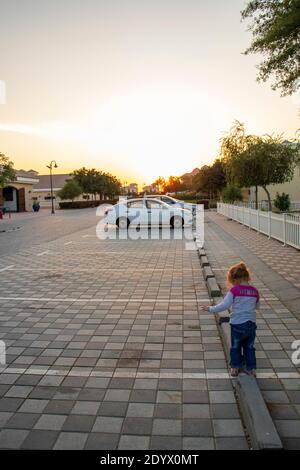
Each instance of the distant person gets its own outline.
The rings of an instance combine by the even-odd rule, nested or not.
[[[230,289],[221,303],[214,306],[201,308],[211,313],[218,313],[226,310],[232,307],[232,312],[230,317],[231,335],[231,348],[230,352],[231,364],[231,376],[236,377],[241,371],[242,373],[244,362],[246,366],[245,372],[250,375],[256,377],[256,358],[254,345],[256,336],[256,309],[259,308],[259,300],[260,298],[258,290],[250,284],[251,279],[249,271],[245,264],[242,262],[231,267],[227,274],[227,284]]]
[[[35,212],[39,212],[40,208],[40,203],[38,201],[34,201],[33,205],[32,206],[33,211]]]

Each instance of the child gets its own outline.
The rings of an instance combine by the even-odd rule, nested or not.
[[[231,331],[231,349],[230,353],[231,359],[231,376],[236,377],[241,372],[244,360],[246,365],[246,373],[250,375],[256,376],[256,359],[254,346],[256,334],[256,308],[259,308],[259,293],[257,289],[250,284],[250,274],[248,269],[245,264],[241,262],[231,267],[227,274],[227,283],[228,287],[232,286],[221,303],[215,306],[202,308],[211,313],[218,313],[228,309],[232,306],[232,311],[230,319]]]

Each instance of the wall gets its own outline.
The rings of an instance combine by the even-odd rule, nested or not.
[[[40,203],[40,207],[45,208],[50,208],[51,206],[51,199],[45,201],[45,197],[51,197],[51,192],[49,191],[44,191],[34,190],[32,193],[32,197],[38,199],[36,200]],[[54,204],[55,204],[55,208],[59,209],[59,202],[62,200],[57,196],[58,190],[53,190],[53,193],[55,197]],[[82,195],[74,199],[74,201],[83,201],[87,200]],[[90,200],[93,200],[93,196],[91,194],[90,196]],[[68,200],[64,201],[67,202]],[[99,196],[96,197],[99,198]]]
[[[267,187],[271,195],[271,199],[275,199],[277,192],[289,194],[291,201],[300,201],[300,165],[295,170],[295,174],[293,179],[291,182],[278,185],[271,185]],[[265,191],[261,188],[259,188],[258,193],[258,199],[259,201],[263,200],[267,200],[267,195]]]

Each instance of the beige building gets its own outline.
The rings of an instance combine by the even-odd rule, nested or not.
[[[4,209],[9,212],[23,212],[32,210],[32,200],[33,188],[39,181],[37,172],[32,170],[28,171],[20,170],[16,172],[16,176],[15,181],[10,183],[2,189],[0,189],[0,207]]]
[[[283,192],[290,195],[290,200],[298,202],[300,201],[300,165],[298,165],[295,170],[293,180],[290,182],[282,184],[271,185],[267,187],[267,188],[270,193],[272,201],[276,198],[276,193],[282,194]],[[259,202],[267,200],[267,195],[263,188],[258,188],[258,200]],[[255,188],[251,188],[251,192],[250,199],[251,201],[255,201]]]
[[[39,203],[41,208],[51,207],[51,193],[50,175],[38,175],[39,181],[35,186],[33,190],[33,199]],[[58,175],[52,175],[54,207],[59,210],[59,204],[60,200],[57,194],[63,187],[66,181],[72,177],[68,174],[62,174]]]
[[[50,175],[39,175],[38,177],[39,181],[34,187],[32,194],[35,201],[39,202],[41,208],[51,208],[51,194]],[[56,209],[59,209],[59,202],[63,201],[58,197],[58,192],[62,189],[68,179],[69,180],[73,178],[68,174],[57,174],[52,176],[53,193],[54,205]],[[88,200],[94,197],[91,195],[87,195],[83,194],[73,200],[76,201],[83,201]],[[68,200],[65,200],[62,202],[68,202]]]
[[[124,194],[138,194],[138,184],[136,183],[132,183],[127,186],[126,185],[123,189]]]

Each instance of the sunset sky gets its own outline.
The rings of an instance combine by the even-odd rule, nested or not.
[[[279,93],[271,90],[270,84],[258,84],[256,80],[258,57],[241,55],[252,39],[246,24],[240,22],[240,12],[246,4],[244,0],[10,0],[0,0],[0,79],[6,88],[6,101],[0,104],[0,151],[14,160],[16,169],[35,169],[43,175],[50,160],[55,159],[59,166],[57,173],[65,173],[82,166],[93,167],[112,172],[124,182],[150,183],[158,176],[178,175],[210,162],[215,158],[223,132],[229,129],[236,118],[245,123],[248,133],[284,133],[287,138],[293,137],[299,126],[299,106],[293,97],[281,98]]]

